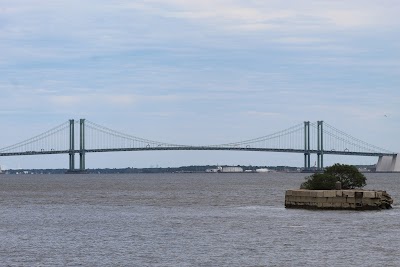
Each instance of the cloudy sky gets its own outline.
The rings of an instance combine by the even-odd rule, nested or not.
[[[196,144],[216,144],[248,139],[269,134],[306,121],[322,120],[362,140],[400,153],[400,1],[394,0],[277,1],[271,0],[106,0],[0,0],[0,148],[31,137],[70,119],[84,118],[102,125],[140,137],[173,143]],[[176,152],[113,153],[98,155],[88,154],[87,167],[129,167],[176,166],[196,164],[223,164],[282,165],[303,166],[302,154],[292,155],[250,152]],[[10,168],[67,168],[68,156],[61,156],[0,158],[0,165]],[[376,163],[375,158],[341,158],[329,160],[363,164]]]

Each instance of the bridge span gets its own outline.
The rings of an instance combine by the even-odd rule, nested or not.
[[[353,137],[321,121],[315,123],[305,122],[275,133],[252,139],[231,143],[205,146],[172,144],[149,140],[122,133],[83,119],[77,121],[71,120],[37,136],[10,146],[0,149],[0,157],[39,155],[69,154],[69,171],[85,171],[86,153],[97,153],[131,151],[175,151],[180,150],[209,151],[247,151],[293,153],[299,153],[304,155],[304,169],[310,169],[310,154],[317,154],[317,168],[322,169],[324,165],[324,155],[370,156],[378,158],[377,171],[400,171],[400,161],[397,161],[397,154],[370,144]],[[79,169],[75,169],[75,154],[79,154]],[[79,126],[79,133],[75,131],[75,126]]]

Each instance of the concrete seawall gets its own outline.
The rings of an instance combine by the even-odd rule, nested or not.
[[[333,209],[356,210],[375,210],[391,208],[393,201],[389,194],[385,191],[367,190],[313,190],[298,189],[294,190],[287,190],[285,194],[285,208],[297,208],[320,209]]]

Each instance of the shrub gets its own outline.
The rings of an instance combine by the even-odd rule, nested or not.
[[[310,176],[305,178],[307,180],[301,184],[301,188],[305,189],[314,190],[330,190],[335,189],[335,183],[340,180],[342,189],[348,189],[361,188],[366,185],[366,177],[361,173],[360,173],[356,167],[350,165],[334,164],[333,166],[327,167],[323,173],[316,173]]]
[[[320,173],[316,173],[308,177],[306,177],[306,182],[304,182],[301,186],[301,188],[305,189],[314,190],[330,190],[335,188],[335,183],[337,182],[337,178],[336,177],[329,174]]]

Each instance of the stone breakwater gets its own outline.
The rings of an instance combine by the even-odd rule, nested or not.
[[[298,189],[294,190],[287,190],[285,194],[285,207],[290,208],[324,209],[362,210],[375,210],[392,208],[391,207],[393,200],[386,191],[370,190],[313,190]]]

